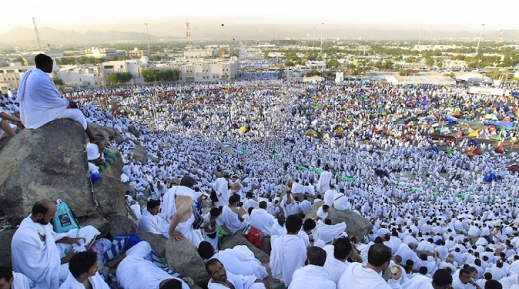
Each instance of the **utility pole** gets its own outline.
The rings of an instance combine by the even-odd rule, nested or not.
[[[146,27],[147,36],[148,52],[148,57],[151,57],[150,43],[149,39],[148,24],[149,23],[145,23]]]
[[[479,70],[479,60],[478,56],[480,43],[482,35],[483,28],[485,25],[486,24],[481,24],[480,34],[479,34],[476,50],[476,55],[477,67]]]

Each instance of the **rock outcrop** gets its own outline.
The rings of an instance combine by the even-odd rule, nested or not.
[[[187,277],[190,277],[197,284],[205,288],[209,280],[209,276],[205,269],[205,265],[202,259],[198,253],[196,247],[185,238],[177,241],[169,238],[166,243],[166,257],[169,268]]]
[[[120,157],[116,163],[101,173],[102,179],[95,183],[92,190],[86,155],[86,136],[84,131],[78,123],[67,119],[59,119],[51,122],[37,129],[25,129],[11,139],[0,152],[0,162],[2,166],[0,173],[0,208],[7,216],[11,224],[16,225],[29,213],[34,203],[42,199],[49,199],[53,201],[60,199],[67,203],[76,217],[85,217],[88,213],[96,211],[105,216],[115,213],[125,211],[125,202],[123,189],[120,179],[122,165]]]
[[[11,243],[13,236],[16,231],[15,229],[11,229],[0,232],[0,244],[2,244],[2,246],[0,246],[0,266],[5,266],[10,267],[12,266],[11,249]]]
[[[122,214],[112,214],[107,218],[110,223],[110,233],[111,237],[114,237],[118,235],[127,235],[136,233],[136,229],[137,227],[134,221]]]
[[[166,255],[165,250],[167,240],[168,239],[163,236],[159,234],[155,234],[147,232],[137,232],[137,235],[140,239],[145,241],[149,243],[151,247],[157,256],[160,258],[164,257]]]
[[[332,222],[332,224],[336,224],[344,221],[347,225],[346,231],[349,236],[353,236],[354,235],[358,237],[362,240],[364,236],[368,234],[373,228],[372,223],[358,214],[350,210],[337,210],[330,206],[329,213],[329,218]],[[306,217],[311,218],[315,217],[317,211],[322,205],[321,201],[320,203],[313,204],[310,209],[306,213]]]
[[[105,139],[107,141],[112,141],[112,140],[119,144],[124,141],[123,137],[118,131],[113,128],[106,127],[95,123],[89,123],[89,127],[91,128],[95,135],[102,135]]]

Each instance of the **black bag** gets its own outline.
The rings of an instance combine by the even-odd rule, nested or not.
[[[197,230],[198,229],[202,226],[204,220],[203,219],[200,215],[197,209],[193,208],[193,214],[195,219],[192,225],[193,229]]]
[[[218,197],[215,190],[213,189],[212,189],[210,194],[210,198],[212,202],[218,202]]]

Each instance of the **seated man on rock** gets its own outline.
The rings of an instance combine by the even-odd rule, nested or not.
[[[189,285],[179,279],[173,277],[148,260],[152,250],[150,244],[142,240],[127,251],[116,260],[119,262],[116,272],[117,280],[123,289],[141,289],[146,288],[169,289],[189,289]]]
[[[229,199],[229,204],[223,207],[222,216],[221,216],[223,224],[222,228],[226,233],[234,236],[237,232],[241,232],[247,225],[247,221],[243,217],[245,213],[244,209],[237,206],[240,198],[236,195],[232,195]]]
[[[210,259],[206,264],[206,270],[211,277],[208,284],[208,289],[222,289],[226,288],[237,289],[272,289],[271,285],[266,281],[258,279],[253,275],[246,276],[244,275],[237,275],[230,272],[226,270],[223,264],[217,259]]]
[[[157,216],[160,210],[160,201],[152,199],[147,202],[147,208],[141,212],[142,214],[138,224],[137,231],[142,232],[147,232],[155,234],[161,234],[159,222],[160,222],[160,218]]]
[[[87,251],[83,252],[79,252],[72,257],[69,263],[69,269],[70,273],[64,283],[58,289],[82,289],[86,288],[97,289],[108,289],[110,288],[97,271],[98,267],[97,262],[97,254],[91,251]]]
[[[26,289],[33,288],[33,284],[31,280],[30,280],[24,275],[20,273],[13,272],[11,268],[4,266],[0,266],[0,289]]]
[[[67,263],[76,252],[85,250],[85,244],[88,246],[100,232],[91,226],[87,226],[80,229],[73,229],[66,233],[55,233],[50,222],[53,219],[57,209],[56,205],[49,200],[42,200],[33,205],[32,214],[24,219],[13,236],[11,244],[11,248],[13,268],[16,272],[22,273],[30,279],[34,284],[34,288],[48,289],[49,288],[58,288],[61,281],[65,280],[69,272]]]
[[[259,260],[255,258],[254,254],[246,245],[238,245],[231,249],[231,248],[216,252],[211,244],[206,241],[199,243],[198,252],[205,262],[211,259],[218,259],[225,267],[231,273],[239,275],[253,275],[260,279],[264,279],[268,277],[268,274],[266,269]]]
[[[0,139],[2,139],[8,135],[13,138],[16,135],[15,130],[16,126],[11,126],[11,124],[7,121],[12,121],[23,127],[21,120],[17,117],[11,115],[7,113],[0,106]]]
[[[87,124],[87,122],[82,112],[78,109],[76,104],[66,99],[62,98],[53,81],[48,74],[53,72],[53,61],[51,57],[43,54],[38,54],[35,58],[36,68],[29,69],[23,75],[19,87],[17,95],[17,100],[20,104],[20,117],[26,128],[32,129],[36,129],[56,119],[62,119],[64,118],[71,119],[81,124],[91,142],[95,142],[95,135]]]

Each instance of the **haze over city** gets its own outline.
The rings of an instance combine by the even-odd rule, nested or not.
[[[258,2],[231,0],[212,1],[206,0],[184,1],[169,1],[161,0],[130,5],[123,1],[105,1],[95,0],[79,4],[73,1],[55,1],[45,2],[29,0],[22,5],[18,2],[9,1],[2,4],[5,12],[0,21],[0,42],[5,44],[26,39],[17,39],[16,34],[23,34],[15,29],[33,29],[32,17],[35,17],[38,28],[43,31],[49,28],[61,31],[61,38],[71,38],[73,29],[81,42],[81,35],[90,31],[102,32],[111,31],[146,33],[146,28],[153,37],[166,37],[177,38],[185,36],[185,22],[191,22],[191,33],[193,37],[229,40],[234,39],[313,38],[320,37],[321,30],[324,38],[365,39],[387,37],[387,39],[415,39],[422,30],[424,39],[437,37],[465,38],[476,37],[483,25],[486,33],[496,35],[500,29],[511,30],[519,28],[514,14],[519,6],[519,2],[506,0],[488,1],[454,1],[440,0],[428,3],[404,0],[390,1],[326,1],[322,2],[282,1],[267,0]],[[511,37],[505,33],[504,39]],[[457,33],[444,34],[449,31]]]

